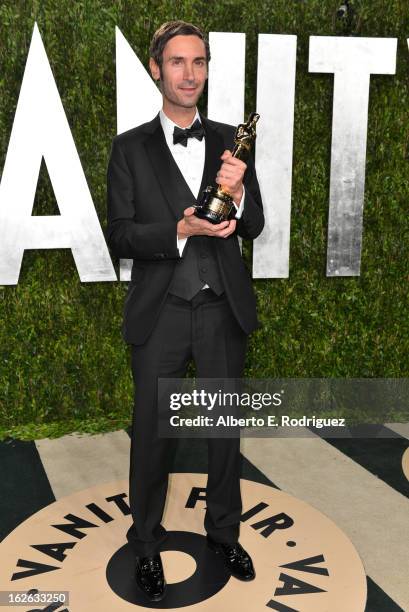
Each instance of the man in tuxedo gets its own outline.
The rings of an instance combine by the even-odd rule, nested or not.
[[[115,257],[133,259],[132,273],[124,308],[123,339],[132,346],[132,370],[135,392],[131,443],[129,496],[133,523],[126,536],[136,558],[136,583],[151,600],[158,601],[164,597],[166,584],[159,552],[167,533],[161,522],[168,486],[168,476],[176,446],[176,439],[159,438],[157,432],[157,378],[185,377],[189,360],[194,359],[198,378],[239,377],[243,374],[247,336],[258,327],[255,296],[250,275],[242,259],[237,236],[254,240],[262,231],[264,223],[262,203],[253,160],[246,163],[231,156],[236,128],[206,118],[198,112],[196,105],[207,79],[210,54],[208,43],[200,28],[182,21],[164,23],[155,33],[150,48],[150,69],[162,92],[163,108],[153,120],[116,136],[113,141],[107,176],[108,198],[107,242]],[[241,511],[240,476],[241,467],[240,438],[208,439],[208,475],[204,524],[208,546],[223,558],[231,574],[242,580],[252,580],[255,574],[250,556],[238,542]],[[216,182],[222,185],[233,195],[236,211],[234,219],[214,225],[195,216],[193,207],[203,188]]]

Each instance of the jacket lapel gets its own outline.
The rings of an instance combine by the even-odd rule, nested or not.
[[[168,148],[158,114],[155,128],[151,135],[145,142],[145,148],[148,156],[165,199],[170,207],[171,211],[176,219],[180,219],[180,213],[192,203],[195,199],[181,173]]]
[[[216,186],[215,177],[222,163],[220,157],[226,147],[225,148],[223,137],[210,123],[207,118],[200,114],[200,118],[205,131],[206,146],[205,153],[205,163],[203,175],[199,193],[199,198],[202,191],[208,186]]]

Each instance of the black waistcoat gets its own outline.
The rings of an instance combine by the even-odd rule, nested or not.
[[[223,282],[221,276],[214,243],[219,238],[204,236],[192,236],[188,238],[182,259],[177,262],[171,284],[168,292],[190,301],[202,288],[206,282],[219,296],[224,290]]]

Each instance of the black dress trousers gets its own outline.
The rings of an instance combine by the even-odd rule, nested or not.
[[[184,378],[190,359],[195,361],[197,378],[212,378],[221,377],[238,378],[243,376],[247,337],[235,318],[225,294],[218,296],[210,289],[202,290],[190,301],[168,294],[153,331],[143,345],[132,345],[132,372],[134,384],[134,402],[130,457],[129,498],[133,523],[127,533],[127,539],[136,556],[156,555],[168,534],[161,523],[168,487],[168,475],[171,470],[178,439],[158,438],[157,399],[157,378]],[[221,542],[234,542],[238,540],[242,507],[240,487],[241,462],[240,438],[208,438],[208,474],[204,526],[208,534],[215,540]]]

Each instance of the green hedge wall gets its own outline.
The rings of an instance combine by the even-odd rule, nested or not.
[[[106,168],[112,139],[116,132],[115,53],[115,25],[119,27],[146,66],[150,36],[163,21],[179,18],[199,24],[206,31],[239,31],[247,34],[246,112],[255,108],[257,40],[258,32],[298,35],[290,264],[290,278],[254,281],[262,327],[251,336],[246,365],[247,377],[408,377],[409,245],[408,194],[408,69],[409,3],[397,0],[374,0],[361,2],[357,29],[361,36],[398,37],[397,75],[371,77],[362,266],[360,278],[326,278],[325,271],[328,210],[333,76],[308,73],[308,36],[342,34],[342,30],[333,17],[339,2],[328,0],[265,0],[169,1],[139,0],[99,1],[45,0],[0,3],[0,161],[3,166],[34,23],[39,27],[102,227],[106,224]],[[119,334],[126,283],[80,283],[70,249],[25,251],[19,286],[0,286],[0,435],[31,429],[33,436],[59,426],[66,430],[81,428],[81,423],[102,423],[109,428],[130,422],[133,395],[129,349]],[[59,214],[54,194],[43,162],[33,214]],[[251,244],[245,244],[245,258],[251,262]]]

